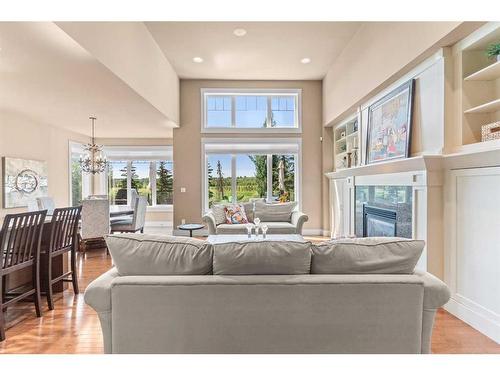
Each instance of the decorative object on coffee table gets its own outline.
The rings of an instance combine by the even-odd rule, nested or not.
[[[196,224],[190,223],[192,224],[183,224],[178,226],[178,229],[181,230],[188,230],[190,234],[189,236],[192,237],[193,235],[193,231],[195,230],[199,230],[204,228],[204,225],[200,224]]]
[[[409,80],[370,106],[368,112],[368,127],[366,157],[366,163],[369,164],[399,158],[406,158],[410,156],[411,133],[413,100],[414,80]]]

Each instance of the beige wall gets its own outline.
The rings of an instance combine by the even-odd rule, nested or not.
[[[200,89],[217,87],[224,88],[302,88],[302,96],[302,210],[309,215],[309,221],[306,225],[307,229],[323,229],[322,196],[322,186],[324,178],[322,172],[322,147],[320,139],[322,135],[321,106],[322,85],[320,81],[229,81],[207,80],[181,80],[180,89],[180,128],[174,130],[174,225],[179,225],[183,218],[188,222],[200,222],[202,206],[201,175],[202,166],[201,143],[201,106]],[[211,137],[222,138],[224,134],[202,134],[207,138]],[[293,134],[279,134],[278,137],[296,137],[301,135]],[[231,134],[227,137],[242,137],[242,135]],[[185,193],[180,192],[181,187],[187,188]],[[252,134],[248,136],[254,138],[260,135]]]
[[[178,124],[179,118],[179,78],[146,27],[142,22],[58,22],[57,25],[80,44],[104,65],[160,111],[173,123]]]
[[[481,23],[437,22],[369,22],[363,24],[341,54],[335,61],[329,70],[323,81],[323,123],[328,124],[344,114],[361,101],[368,97],[381,88],[388,80],[397,79],[398,75],[408,70],[437,50],[439,47],[449,45],[466,35],[481,25]]]
[[[23,115],[5,111],[0,111],[0,156],[47,161],[48,165],[48,181],[49,195],[53,197],[57,206],[67,206],[69,202],[69,167],[68,163],[69,147],[69,141],[88,143],[90,139],[85,136],[48,125],[40,123]],[[0,218],[9,213],[21,212],[27,210],[22,208],[16,209],[6,209],[0,208]],[[3,208],[3,197],[2,186],[0,192]],[[2,171],[0,165],[0,176]]]

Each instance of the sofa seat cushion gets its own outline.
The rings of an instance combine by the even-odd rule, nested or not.
[[[255,205],[254,217],[259,218],[261,222],[290,222],[292,213],[295,209],[297,205],[297,202],[279,203],[274,204],[270,204],[263,202],[256,202]]]
[[[413,273],[425,245],[425,241],[401,238],[389,237],[370,237],[366,238],[346,239],[328,241],[318,244],[312,246],[313,254],[311,268],[311,273],[318,274],[358,274],[362,273],[371,274],[409,274]]]
[[[221,224],[217,226],[216,231],[217,229],[217,234],[245,234],[247,233],[247,229],[246,229],[248,224]]]
[[[282,241],[261,240],[257,241],[247,241],[222,243],[213,245],[213,273],[219,275],[286,275],[309,274],[311,261],[311,243],[306,241]]]
[[[296,227],[292,224],[289,222],[264,222],[260,224],[263,225],[267,225],[268,229],[267,233],[270,234],[292,234],[296,233]]]
[[[191,238],[142,234],[115,234],[106,236],[106,242],[117,270],[121,276],[132,275],[204,275],[212,273],[212,246],[206,241]]]

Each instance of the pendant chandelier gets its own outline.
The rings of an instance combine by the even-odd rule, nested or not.
[[[106,157],[102,154],[102,146],[95,144],[94,132],[95,130],[95,117],[88,117],[91,121],[92,133],[91,143],[87,144],[84,148],[85,153],[81,155],[79,161],[82,171],[88,173],[95,174],[102,173],[105,171],[107,163]]]

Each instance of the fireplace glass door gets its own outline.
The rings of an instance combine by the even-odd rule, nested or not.
[[[394,236],[408,238],[412,238],[412,186],[356,186],[355,191],[356,200],[355,205],[356,214],[355,219],[355,233],[357,237],[372,237],[377,236],[390,237]]]

